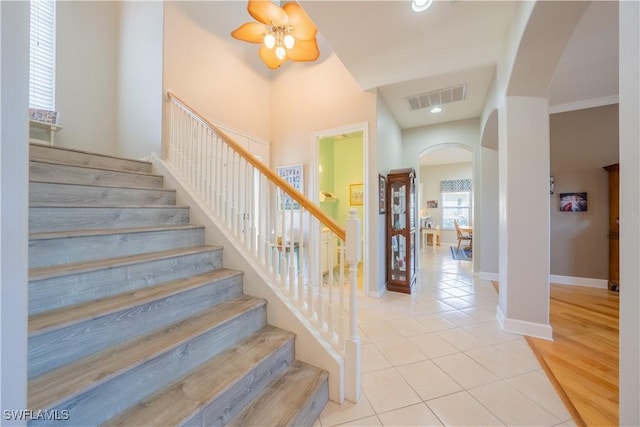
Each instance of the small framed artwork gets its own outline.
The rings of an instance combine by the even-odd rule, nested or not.
[[[277,174],[290,184],[301,193],[304,194],[303,189],[303,164],[298,164],[297,165],[283,166],[277,167],[276,170]],[[300,206],[298,202],[294,201],[292,197],[280,190],[278,190],[278,207],[282,210],[300,210]]]
[[[438,201],[436,200],[428,200],[427,203],[427,208],[432,209],[438,208]]]
[[[386,179],[383,175],[379,174],[379,214],[384,214],[386,211]]]
[[[560,199],[560,211],[569,212],[580,212],[587,211],[587,192],[578,192],[574,193],[559,193]]]
[[[364,184],[351,184],[349,189],[350,199],[350,205],[355,206],[359,206],[363,205],[364,197]]]

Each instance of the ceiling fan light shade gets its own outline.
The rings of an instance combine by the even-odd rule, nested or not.
[[[295,44],[295,40],[293,36],[289,34],[287,34],[284,38],[284,44],[287,49],[292,49]]]
[[[286,57],[286,51],[284,47],[282,46],[278,46],[275,51],[276,57],[280,60],[284,60]]]
[[[273,48],[275,46],[276,40],[272,33],[268,33],[270,34],[265,35],[264,40],[264,45],[269,49]]]
[[[412,3],[412,9],[416,12],[422,12],[428,9],[432,4],[433,0],[413,0]]]

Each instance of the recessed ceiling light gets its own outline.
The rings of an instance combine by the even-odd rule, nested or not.
[[[433,107],[430,111],[430,112],[436,114],[434,113],[438,113],[442,111],[442,108],[440,107]]]
[[[433,0],[413,0],[412,3],[412,9],[416,12],[421,12],[427,10],[432,4]]]

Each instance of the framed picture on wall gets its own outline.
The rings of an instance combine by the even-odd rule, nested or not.
[[[560,211],[567,212],[580,212],[587,211],[587,192],[578,192],[576,193],[560,193]]]
[[[350,206],[359,206],[363,205],[364,197],[364,188],[363,184],[351,184],[349,193],[350,195]]]
[[[384,214],[386,211],[386,177],[380,174],[379,177],[379,214]]]
[[[276,173],[295,188],[295,189],[304,195],[303,174],[303,164],[293,165],[276,167]],[[278,206],[280,210],[300,210],[300,206],[298,202],[294,201],[292,197],[281,190],[278,190]]]
[[[428,200],[427,203],[427,208],[431,209],[438,208],[438,201],[436,200]]]

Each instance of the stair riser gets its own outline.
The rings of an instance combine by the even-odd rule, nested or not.
[[[328,401],[328,373],[317,368],[295,361],[287,370],[274,381],[255,399],[243,409],[239,415],[224,424],[230,427],[240,427],[257,425],[286,426],[312,425]]]
[[[138,207],[125,208],[115,207],[30,207],[29,212],[29,232],[34,233],[55,231],[109,229],[136,227],[171,225],[181,225],[188,224],[190,219],[189,208],[181,207],[154,207],[150,208]]]
[[[154,285],[170,280],[174,280],[208,272],[218,268],[222,267],[222,249],[217,249],[205,252],[123,266],[117,266],[110,268],[58,277],[29,281],[29,315],[84,302]]]
[[[290,423],[289,426],[298,426],[305,425],[312,426],[319,419],[320,415],[328,403],[329,401],[329,396],[328,377],[320,383],[318,388],[315,393],[315,397],[309,400],[307,405],[305,407],[301,408],[297,418]]]
[[[111,187],[87,186],[83,185],[61,184],[31,182],[29,186],[29,203],[34,204],[47,204],[96,205],[159,205],[164,206],[175,205],[175,191],[171,190],[149,189],[142,189]]]
[[[248,337],[266,324],[266,310],[264,305],[250,311],[162,354],[133,367],[89,391],[73,397],[51,409],[60,410],[69,410],[69,420],[61,421],[59,425],[97,425],[102,423],[138,401],[147,397],[171,382],[176,380],[200,364],[232,345]],[[47,421],[34,421],[30,425],[47,425]]]
[[[64,183],[75,183],[99,185],[107,185],[131,187],[163,188],[163,177],[161,176],[110,170],[90,168],[90,167],[71,166],[47,163],[31,162],[29,170],[29,178],[34,181]]]
[[[28,344],[29,364],[29,378],[43,373],[86,356],[156,329],[187,318],[196,313],[242,294],[242,274],[236,275],[181,293],[101,317],[88,320],[79,324],[56,330],[29,338]]]
[[[69,164],[82,165],[141,172],[151,173],[152,169],[152,165],[148,162],[125,159],[114,158],[100,155],[70,150],[66,150],[49,146],[35,144],[31,144],[29,150],[30,160],[50,160]]]
[[[221,396],[217,398],[181,426],[197,427],[206,426],[223,426],[241,411],[243,407],[258,395],[269,383],[280,375],[294,360],[294,343],[291,339],[287,344],[271,354],[266,358],[255,365],[254,369],[245,376],[241,378]]]
[[[204,245],[204,228],[190,228],[189,229],[145,232],[125,233],[103,235],[32,240],[29,243],[29,267],[32,268],[90,261],[121,256],[133,255],[165,250]]]

